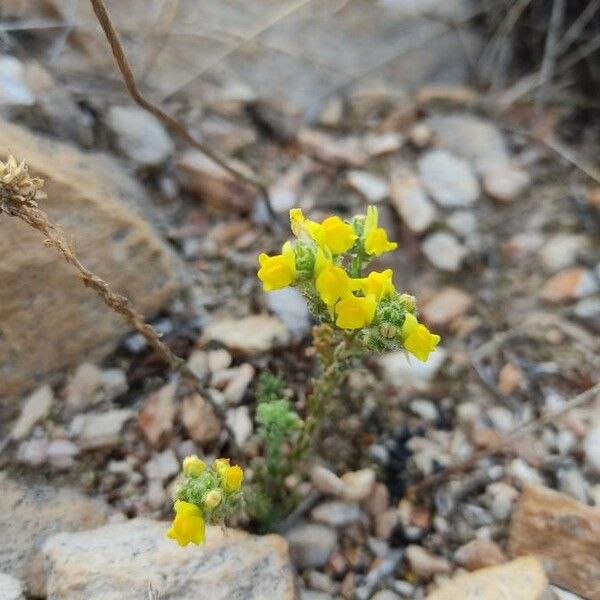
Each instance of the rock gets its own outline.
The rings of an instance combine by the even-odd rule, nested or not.
[[[399,388],[407,386],[412,386],[419,390],[426,390],[429,384],[435,377],[437,373],[444,363],[447,357],[447,351],[440,347],[437,347],[435,352],[431,353],[426,362],[423,362],[408,358],[405,352],[400,351],[389,353],[379,357],[378,362],[387,381],[392,385]]]
[[[373,469],[364,469],[345,473],[341,478],[344,485],[343,498],[349,501],[362,501],[371,493],[376,477]]]
[[[528,173],[522,169],[516,166],[508,164],[502,164],[496,167],[487,167],[483,177],[483,189],[490,197],[501,202],[512,202],[519,198],[523,193],[531,184],[531,179]]]
[[[69,440],[62,439],[58,439],[50,442],[47,449],[47,457],[49,462],[52,467],[58,470],[68,470],[74,466],[75,462],[75,458],[79,452],[79,448],[74,443]]]
[[[410,402],[410,409],[414,414],[418,416],[422,419],[426,421],[433,422],[438,419],[438,411],[434,403],[428,400],[424,399],[417,399]]]
[[[400,521],[400,518],[397,510],[393,508],[390,508],[379,514],[374,517],[374,530],[375,534],[378,539],[387,540],[389,539],[392,533]]]
[[[539,255],[546,272],[550,273],[554,273],[571,266],[575,263],[578,254],[589,245],[587,236],[565,233],[560,233],[551,237],[542,247],[539,251]]]
[[[576,499],[585,504],[588,500],[588,486],[587,482],[578,468],[571,466],[572,467],[560,468],[558,469],[557,474],[558,490],[563,493]]]
[[[122,369],[114,368],[102,371],[101,377],[101,381],[103,392],[105,402],[111,402],[127,391],[128,387],[126,374]]]
[[[207,352],[208,366],[209,370],[214,373],[223,369],[227,368],[231,365],[232,361],[232,356],[227,350],[223,349],[218,349]]]
[[[401,600],[401,596],[389,590],[382,590],[378,592],[373,596],[372,596],[371,600]]]
[[[453,235],[445,231],[437,231],[426,238],[422,245],[422,249],[429,262],[439,269],[444,271],[455,272],[459,270],[466,255],[467,251]]]
[[[410,175],[404,176],[396,175],[392,177],[390,193],[390,199],[392,204],[401,218],[411,230],[416,233],[420,233],[427,230],[434,222],[436,218],[436,210],[433,204],[429,200],[418,178]]]
[[[179,182],[184,189],[220,209],[232,209],[242,212],[248,212],[252,206],[256,195],[256,190],[235,178],[222,167],[200,152],[195,150],[189,150],[177,160],[177,172]]]
[[[508,600],[541,600],[546,597],[548,589],[548,582],[539,558],[532,556],[525,556],[514,560],[506,564],[482,569],[470,573],[458,575],[449,581],[444,583],[433,592],[427,596],[427,600]]]
[[[465,314],[471,306],[473,302],[473,298],[465,292],[455,287],[448,286],[442,289],[438,292],[423,306],[421,311],[425,321],[432,326],[447,326],[455,319]]]
[[[404,143],[404,139],[402,135],[396,132],[390,131],[382,133],[372,133],[368,134],[364,137],[363,144],[366,151],[370,156],[380,156],[394,152],[400,149]]]
[[[386,180],[367,171],[352,170],[347,173],[346,180],[349,186],[364,197],[368,202],[373,203],[380,202],[387,197],[389,190],[389,186]]]
[[[583,321],[593,330],[600,333],[600,297],[589,297],[579,300],[573,308],[573,312],[575,316]]]
[[[0,55],[0,105],[32,106],[35,102],[35,97],[27,84],[23,65],[17,58],[6,55]]]
[[[592,272],[579,267],[574,267],[562,271],[547,280],[541,291],[541,297],[546,300],[557,303],[581,298],[595,293],[599,288],[598,283]]]
[[[290,209],[298,205],[302,190],[302,183],[304,178],[312,169],[311,160],[301,161],[294,163],[269,189],[269,195],[272,207],[276,212],[287,214]]]
[[[249,414],[249,406],[240,406],[240,407],[229,409],[227,412],[227,423],[232,430],[238,446],[243,446],[249,438],[253,430],[252,421]]]
[[[203,446],[205,446],[217,440],[221,432],[222,426],[220,421],[211,405],[199,394],[196,394],[191,396],[187,396],[183,399],[181,416],[182,422],[190,438]]]
[[[525,489],[514,512],[509,534],[509,550],[513,555],[536,554],[542,559],[546,572],[552,583],[568,589],[588,598],[600,598],[600,509],[589,507],[567,496],[541,486],[530,486]]]
[[[409,133],[409,138],[411,143],[417,148],[422,149],[428,146],[431,141],[433,137],[433,131],[426,125],[422,122],[419,122],[412,127]]]
[[[247,389],[254,377],[255,373],[254,367],[247,362],[232,370],[235,372],[223,391],[226,402],[230,405],[238,405],[243,399]]]
[[[302,147],[306,152],[315,156],[326,163],[340,164],[355,167],[360,167],[365,165],[368,160],[368,155],[364,148],[361,139],[354,137],[336,138],[319,131],[311,129],[303,128],[298,133],[298,141]]]
[[[471,166],[465,161],[444,150],[429,150],[417,161],[422,182],[425,188],[438,204],[445,207],[462,207],[474,205],[479,196],[479,185]]]
[[[202,350],[194,350],[187,360],[187,365],[198,378],[202,380],[209,374],[210,368],[208,362],[208,354]]]
[[[444,109],[462,107],[475,104],[479,100],[479,95],[475,89],[460,85],[432,84],[423,86],[419,89],[416,98],[416,102],[419,107],[425,110],[445,108]]]
[[[285,536],[288,543],[292,561],[298,570],[310,568],[321,568],[326,564],[337,544],[337,534],[334,528],[323,525],[307,523],[303,523],[298,525],[288,532]]]
[[[294,339],[299,340],[309,333],[312,320],[306,301],[300,292],[295,288],[289,287],[283,289],[265,293],[265,299],[268,307],[287,327],[290,331]]]
[[[137,211],[130,209],[145,197],[139,185],[123,173],[117,163],[100,154],[84,154],[70,147],[33,134],[17,126],[0,121],[0,159],[5,160],[9,153],[27,160],[31,173],[44,179],[47,196],[42,205],[52,220],[62,227],[82,263],[106,279],[116,291],[127,295],[142,314],[148,316],[158,311],[179,287],[180,262]],[[18,398],[20,394],[38,386],[48,375],[86,360],[93,362],[100,359],[114,347],[128,327],[120,315],[111,312],[95,294],[81,284],[75,271],[52,250],[44,246],[38,233],[16,219],[0,219],[0,279],[3,283],[0,292],[0,366],[1,396]]]
[[[533,484],[535,485],[544,483],[538,472],[530,466],[521,458],[517,458],[512,460],[508,467],[507,472],[522,486]]]
[[[77,412],[82,412],[95,404],[98,400],[96,396],[102,385],[102,371],[93,364],[85,363],[78,367],[72,378],[68,381],[65,392],[65,406],[68,413],[73,414]]]
[[[51,411],[54,400],[54,396],[51,388],[47,384],[38,389],[26,399],[21,410],[20,416],[13,426],[10,433],[11,439],[18,441],[27,437],[35,425],[47,417]]]
[[[173,151],[174,146],[163,124],[154,116],[147,111],[137,106],[111,106],[106,117],[106,124],[116,138],[117,146],[127,157],[140,166],[158,166],[167,160]]]
[[[406,558],[412,571],[419,576],[427,579],[439,574],[448,574],[451,570],[451,564],[444,558],[432,555],[420,546],[414,545],[409,545],[406,549]]]
[[[572,593],[568,591],[562,589],[555,586],[550,586],[549,590],[550,589],[553,595],[554,593],[553,599],[558,600],[586,600],[578,595]]]
[[[311,482],[316,489],[322,493],[337,496],[342,496],[344,492],[345,488],[344,482],[334,473],[325,467],[317,465],[311,469],[310,474]]]
[[[486,567],[494,566],[506,562],[506,557],[498,545],[491,541],[483,539],[475,539],[459,547],[456,551],[454,555],[455,562],[471,571]]]
[[[47,459],[49,442],[46,438],[38,438],[22,442],[17,449],[16,458],[17,462],[23,464],[34,467],[43,465]]]
[[[3,600],[25,600],[25,596],[23,594],[23,586],[19,580],[9,575],[0,572],[0,598]]]
[[[173,424],[176,410],[175,401],[175,397],[177,390],[177,382],[171,381],[152,394],[146,401],[138,414],[138,424],[143,433],[146,438],[152,445],[156,446],[166,439],[173,429]]]
[[[371,493],[363,500],[362,507],[373,517],[382,513],[388,509],[390,504],[390,496],[389,491],[386,485],[380,482],[376,482],[373,487]]]
[[[146,496],[149,507],[158,510],[163,509],[167,501],[168,497],[164,488],[164,485],[162,481],[158,479],[149,479]]]
[[[362,514],[358,505],[354,503],[335,501],[328,501],[320,504],[311,511],[311,518],[313,521],[334,527],[342,527],[360,521]]]
[[[465,210],[459,210],[453,212],[446,220],[446,224],[454,233],[463,238],[468,238],[478,231],[478,222],[476,217],[471,211]]]
[[[330,97],[321,111],[319,117],[319,123],[326,127],[335,127],[340,124],[343,117],[343,103],[340,97]]]
[[[86,450],[116,446],[121,443],[121,432],[125,423],[134,417],[134,412],[127,409],[115,409],[102,413],[88,413],[84,415],[78,415],[71,424],[72,429],[77,438],[77,442],[80,448]]]
[[[523,372],[513,362],[508,362],[500,370],[498,378],[498,388],[502,394],[509,395],[522,386],[524,382]]]
[[[431,128],[439,142],[448,150],[461,156],[474,164],[480,173],[484,173],[490,167],[496,168],[501,165],[509,163],[509,154],[502,134],[496,125],[492,122],[470,114],[435,115],[426,121],[427,126]]]
[[[487,494],[491,497],[490,505],[490,510],[495,519],[500,520],[508,519],[512,511],[513,504],[519,496],[518,490],[511,486],[503,482],[495,482],[488,485],[486,489]]]
[[[208,342],[214,341],[222,344],[231,350],[250,355],[271,350],[277,347],[284,346],[290,342],[291,336],[290,331],[278,318],[263,314],[249,316],[241,319],[222,319],[211,322],[205,329],[203,335],[203,341]]]
[[[293,577],[286,542],[277,535],[252,536],[237,530],[222,530],[218,527],[207,527],[206,545],[182,549],[164,535],[169,523],[140,519],[111,524],[88,532],[55,535],[45,543],[43,549],[49,574],[48,587],[48,600],[105,600],[121,598],[147,598],[150,585],[160,598],[176,598],[180,600],[195,600],[199,597],[219,599],[242,597],[249,600],[262,600],[268,598],[295,600]]]
[[[28,593],[35,596],[46,596],[46,580],[42,556],[39,552],[41,545],[48,536],[58,532],[84,530],[103,524],[106,520],[108,511],[105,503],[87,498],[74,490],[64,487],[59,488],[22,481],[16,482],[0,472],[0,486],[2,490],[0,497],[0,571],[22,580],[26,585]]]
[[[600,423],[590,429],[587,433],[583,441],[583,449],[585,457],[586,465],[590,470],[596,474],[600,474]]]
[[[145,464],[144,469],[145,473],[148,478],[163,482],[173,477],[179,473],[180,469],[180,465],[175,454],[170,448],[162,452],[154,454],[152,458]]]

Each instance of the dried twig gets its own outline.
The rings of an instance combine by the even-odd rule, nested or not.
[[[570,400],[562,408],[547,413],[520,426],[494,447],[476,452],[470,457],[426,478],[410,487],[407,491],[408,498],[416,498],[427,490],[438,486],[453,475],[467,471],[483,458],[512,451],[511,446],[515,441],[545,425],[554,422],[559,418],[575,408],[583,405],[595,397],[600,395],[600,382]]]
[[[158,106],[148,100],[141,94],[117,32],[112,22],[108,11],[103,0],[90,0],[95,14],[111,47],[114,56],[125,85],[132,99],[140,106],[152,114],[158,119],[170,130],[207,156],[235,178],[253,187],[258,191],[264,202],[270,216],[275,222],[280,223],[280,218],[273,209],[267,187],[253,175],[241,171],[235,168],[205,145],[194,138],[186,127]]]
[[[67,263],[73,266],[79,273],[84,285],[94,290],[109,308],[120,315],[137,331],[145,338],[172,370],[177,372],[190,381],[197,392],[207,400],[222,422],[222,426],[228,434],[231,448],[237,457],[241,456],[234,434],[227,423],[225,411],[214,399],[202,380],[189,368],[184,360],[174,354],[168,346],[161,340],[160,335],[150,324],[146,323],[129,298],[114,292],[108,283],[84,266],[73,252],[60,228],[51,222],[45,212],[38,207],[37,201],[46,196],[41,191],[43,184],[42,179],[30,177],[26,163],[18,163],[11,155],[6,163],[0,162],[0,212],[19,219],[45,236],[45,245],[55,249]]]

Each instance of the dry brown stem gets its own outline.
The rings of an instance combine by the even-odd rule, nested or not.
[[[180,122],[143,96],[139,89],[118,34],[113,24],[103,0],[90,0],[95,14],[109,43],[125,85],[132,99],[140,106],[152,114],[158,119],[170,130],[207,156],[231,175],[240,181],[253,187],[258,191],[264,202],[270,216],[274,222],[279,223],[280,219],[273,209],[267,187],[253,175],[245,173],[233,167],[224,159],[205,145],[198,141]]]
[[[238,457],[242,456],[234,435],[226,420],[226,415],[223,409],[214,399],[202,380],[189,368],[184,360],[174,354],[170,348],[162,341],[159,334],[150,324],[146,323],[129,298],[114,292],[108,283],[84,266],[73,252],[68,243],[62,230],[50,221],[46,213],[37,206],[37,201],[42,196],[41,191],[43,180],[29,176],[25,163],[19,163],[10,156],[6,164],[0,162],[0,212],[19,219],[38,231],[45,237],[45,245],[55,249],[67,263],[71,265],[78,271],[84,285],[94,290],[109,308],[120,315],[137,331],[145,338],[172,370],[179,373],[191,382],[197,392],[207,400],[220,419],[228,435],[231,450]]]

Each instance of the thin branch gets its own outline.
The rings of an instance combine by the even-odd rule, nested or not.
[[[226,161],[205,145],[194,138],[188,130],[173,117],[145,98],[140,92],[118,34],[113,24],[103,0],[90,0],[95,14],[109,43],[125,85],[132,99],[140,106],[152,114],[158,119],[170,130],[207,156],[235,178],[253,187],[258,191],[264,202],[270,216],[275,222],[280,223],[280,219],[273,209],[267,187],[253,175],[245,173],[233,167]]]

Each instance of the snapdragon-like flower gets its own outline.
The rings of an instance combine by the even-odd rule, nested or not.
[[[372,294],[362,297],[358,297],[351,294],[342,298],[335,306],[336,320],[336,325],[343,329],[358,329],[369,325],[373,320],[375,314],[376,302],[375,296]]]
[[[201,509],[194,504],[181,500],[177,500],[174,505],[174,509],[176,514],[171,527],[167,533],[168,537],[175,540],[181,546],[185,546],[190,543],[201,544],[205,541],[205,521]]]
[[[206,468],[206,464],[196,455],[191,455],[186,457],[183,461],[182,465],[182,469],[185,476],[199,476]]]
[[[378,227],[378,209],[373,206],[369,206],[367,210],[367,215],[365,219],[363,232],[364,238],[364,248],[366,253],[372,256],[379,256],[384,253],[395,250],[398,243],[389,241],[385,229]]]
[[[402,326],[401,333],[404,339],[404,346],[406,350],[422,361],[426,361],[429,355],[435,348],[438,344],[440,340],[440,336],[435,334],[430,333],[426,326],[419,323],[413,314],[407,312],[404,323]]]
[[[259,279],[263,282],[264,291],[272,291],[284,288],[292,284],[296,275],[296,259],[293,247],[289,241],[283,245],[281,254],[273,256],[269,256],[263,252],[258,258],[260,267],[258,274]]]
[[[392,279],[393,273],[391,269],[386,269],[384,272],[378,272],[374,271],[361,281],[360,285],[365,294],[370,294],[374,295],[377,301],[380,301],[382,298],[391,294],[395,291]]]

